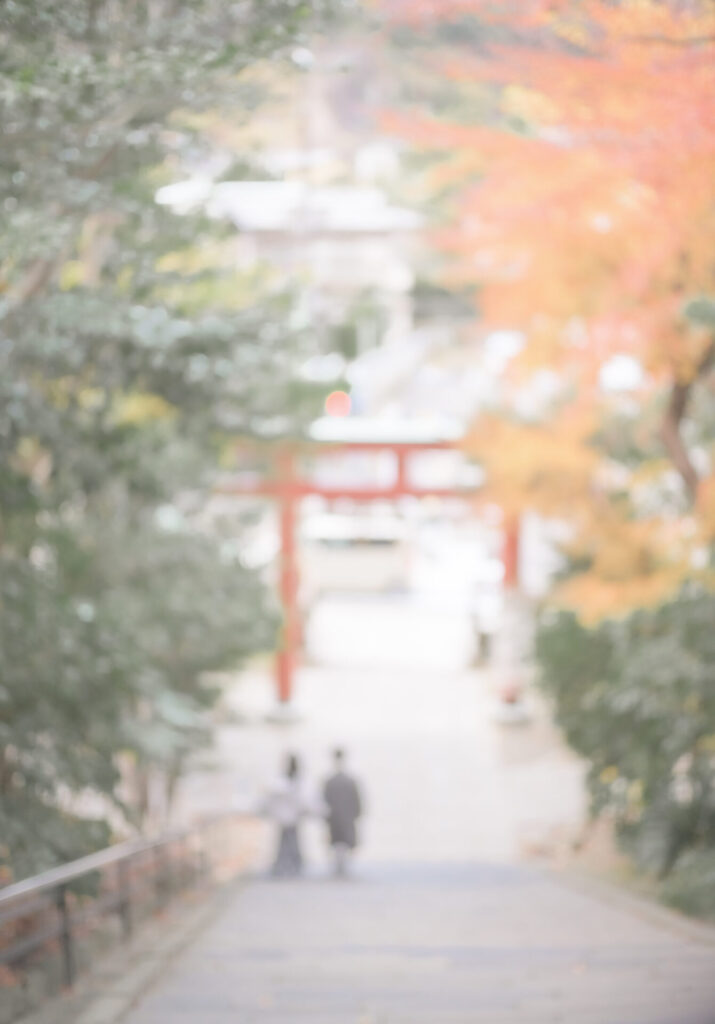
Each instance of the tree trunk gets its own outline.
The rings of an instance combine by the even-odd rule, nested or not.
[[[661,438],[676,469],[682,478],[690,500],[694,503],[697,497],[699,478],[681,434],[681,426],[687,410],[693,386],[698,379],[706,374],[715,365],[715,339],[709,345],[697,366],[694,375],[687,381],[677,381],[672,385],[665,417],[661,427]]]

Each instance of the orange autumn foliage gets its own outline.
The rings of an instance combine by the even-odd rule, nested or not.
[[[537,425],[508,420],[475,424],[469,445],[485,463],[490,489],[507,508],[530,507],[569,519],[574,526],[573,554],[588,559],[588,569],[560,589],[560,597],[593,614],[661,599],[686,576],[701,573],[702,549],[715,541],[715,485],[702,457],[696,466],[682,433],[693,388],[701,386],[715,363],[714,334],[688,324],[682,309],[693,296],[715,294],[715,107],[715,8],[706,2],[672,3],[647,0],[490,3],[480,0],[384,0],[388,15],[426,28],[469,16],[501,32],[472,48],[454,43],[435,45],[429,70],[456,90],[481,88],[490,101],[490,116],[477,123],[454,122],[420,113],[391,114],[387,123],[418,145],[445,152],[432,177],[435,189],[452,188],[454,216],[434,237],[448,257],[451,280],[480,285],[480,304],[486,325],[521,329],[527,343],[510,368],[515,384],[546,367],[565,378],[571,395]],[[629,469],[614,487],[604,483],[608,459],[592,443],[597,424],[618,401],[603,392],[601,370],[615,355],[631,357],[643,370],[643,382],[626,400],[645,408],[665,403],[662,429],[651,428],[652,491],[674,468],[683,480],[685,497],[675,513],[671,505],[655,513],[643,499],[644,483]]]
[[[526,505],[536,508],[545,515],[561,513],[565,507],[577,508],[588,501],[599,456],[595,449],[589,447],[589,436],[595,431],[591,417],[576,417],[572,407],[561,415],[553,417],[546,423],[526,427],[519,422],[495,415],[479,417],[465,441],[469,450],[478,456],[486,475],[485,495],[496,499],[505,511],[512,514],[517,513]]]

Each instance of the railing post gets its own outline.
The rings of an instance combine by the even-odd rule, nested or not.
[[[173,843],[170,842],[165,845],[165,861],[166,883],[166,899],[167,903],[171,902],[174,895],[175,887],[175,880],[174,863],[172,859],[172,849]]]
[[[60,929],[59,934],[61,952],[65,985],[69,988],[73,987],[76,972],[71,921],[67,900],[66,885],[61,885],[56,889],[55,900],[59,918]]]
[[[181,842],[181,890],[187,890],[193,886],[194,878],[190,834],[188,832],[183,835]]]
[[[155,883],[156,905],[158,910],[163,908],[166,902],[165,886],[163,874],[163,865],[160,845],[154,846],[153,854],[155,878]]]
[[[231,817],[224,820],[224,827],[227,832],[227,836],[230,877],[233,878],[234,874],[237,870],[239,858],[240,841],[238,835],[239,830],[237,821]]]
[[[201,824],[200,833],[200,852],[201,874],[205,881],[213,881],[213,853],[211,841],[211,820],[206,820]]]
[[[119,912],[122,926],[123,936],[126,942],[131,938],[133,931],[133,918],[131,902],[131,882],[129,870],[129,865],[127,860],[121,860],[118,864]]]

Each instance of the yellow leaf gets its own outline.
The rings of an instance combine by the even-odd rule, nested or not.
[[[160,396],[148,393],[136,393],[120,398],[116,404],[116,419],[119,424],[126,425],[139,425],[156,420],[160,420],[174,416],[176,410]]]
[[[68,291],[83,284],[85,271],[83,262],[79,260],[71,260],[64,263],[60,271],[59,279],[60,287],[63,291]]]

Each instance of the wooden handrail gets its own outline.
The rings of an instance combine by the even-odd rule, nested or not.
[[[155,838],[130,840],[116,844],[76,860],[0,888],[0,908],[17,899],[66,885],[90,873],[124,861],[144,852],[200,834],[206,827],[223,820],[245,816],[243,812],[227,811],[201,820],[192,827],[163,834]]]

